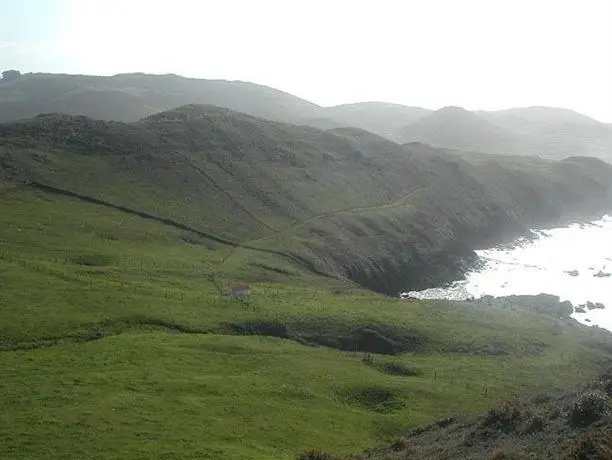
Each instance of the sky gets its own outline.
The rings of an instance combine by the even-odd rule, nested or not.
[[[537,105],[569,108],[606,122],[612,122],[612,0],[207,0],[177,0],[156,2],[148,0],[0,0],[0,70],[17,69],[23,72],[52,72],[109,75],[128,72],[173,73],[190,77],[249,81],[278,88],[322,105],[378,100],[434,109],[452,105],[471,109],[493,110]]]

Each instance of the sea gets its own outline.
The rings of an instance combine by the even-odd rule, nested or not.
[[[578,321],[587,325],[595,325],[612,331],[612,215],[587,223],[576,223],[559,228],[531,230],[531,235],[519,239],[510,244],[477,251],[479,261],[476,268],[466,274],[465,278],[447,286],[418,291],[406,292],[404,296],[427,299],[465,300],[490,295],[494,296],[552,294],[570,302],[576,307],[590,302],[604,304],[604,309],[584,309],[585,313],[575,312],[572,316]]]

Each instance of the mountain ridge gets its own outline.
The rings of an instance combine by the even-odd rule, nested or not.
[[[181,77],[173,74],[153,75],[139,73],[121,74],[110,77],[79,75],[32,73],[0,81],[0,121],[30,118],[40,113],[60,112],[102,119],[132,122],[152,114],[188,104],[206,104],[220,106],[259,117],[282,122],[307,125],[322,129],[352,126],[368,130],[396,142],[406,142],[401,131],[409,131],[411,126],[436,112],[426,109],[391,103],[367,102],[324,107],[276,89],[243,81],[209,80]],[[511,133],[492,140],[490,127],[474,138],[469,146],[463,141],[456,143],[458,129],[450,125],[431,139],[431,132],[415,140],[453,149],[468,148],[472,150],[495,153],[487,150],[492,145],[498,153],[534,154],[557,159],[574,155],[596,156],[607,161],[612,159],[612,125],[603,123],[570,110],[534,106],[500,111],[477,111],[473,113],[497,127]],[[478,139],[487,140],[479,144]]]

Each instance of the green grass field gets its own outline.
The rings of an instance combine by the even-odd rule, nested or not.
[[[409,427],[460,412],[478,412],[509,396],[565,387],[591,378],[612,353],[603,333],[552,318],[515,310],[437,302],[412,302],[376,295],[350,283],[312,275],[273,255],[218,245],[173,227],[74,199],[23,188],[4,188],[0,202],[0,438],[0,459],[110,458],[289,459],[311,447],[336,452],[354,452],[395,438]],[[395,344],[402,353],[395,356],[374,354],[364,363],[364,347],[354,334],[363,329],[375,330],[381,342]],[[250,282],[254,293],[248,305],[225,296],[233,282]],[[385,363],[411,371],[409,376],[384,373]],[[291,339],[262,336],[280,325]]]

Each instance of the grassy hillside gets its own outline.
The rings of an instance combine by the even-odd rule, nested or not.
[[[609,334],[563,319],[506,306],[407,301],[375,294],[356,283],[385,292],[430,282],[451,272],[482,238],[518,230],[524,225],[558,219],[568,211],[596,211],[608,200],[611,168],[594,158],[549,162],[539,159],[450,153],[420,145],[401,146],[357,128],[339,128],[328,132],[267,121],[210,106],[187,106],[128,124],[53,114],[0,125],[0,366],[0,458],[143,458],[290,459],[309,448],[348,453],[393,440],[410,428],[458,413],[482,411],[507,398],[581,382],[596,375],[612,357]],[[228,298],[231,285],[247,281],[254,293],[247,303]]]
[[[236,281],[243,281],[241,268],[222,262],[232,249],[170,225],[92,203],[21,186],[3,188],[0,204],[0,338],[0,365],[4,372],[0,384],[0,458],[148,458],[291,459],[299,452],[319,448],[335,452],[351,452],[395,439],[408,428],[460,412],[482,411],[512,395],[558,388],[592,377],[610,356],[609,337],[572,322],[509,309],[435,302],[412,302],[382,297],[341,281],[316,276],[293,265],[290,273],[275,271],[251,285],[254,293],[248,304],[227,299],[226,287],[216,281],[220,270]]]
[[[6,177],[100,201],[172,221],[227,244],[246,246],[248,251],[234,250],[228,264],[260,263],[270,254],[315,271],[350,280],[382,292],[395,293],[402,289],[423,287],[456,276],[462,261],[471,257],[471,248],[483,239],[558,220],[571,211],[594,212],[608,205],[612,167],[596,160],[569,159],[562,162],[548,162],[537,158],[492,156],[446,152],[418,144],[400,146],[368,132],[352,128],[340,128],[325,132],[312,128],[281,124],[209,106],[186,106],[129,124],[99,121],[81,117],[50,115],[0,125],[0,160]]]

